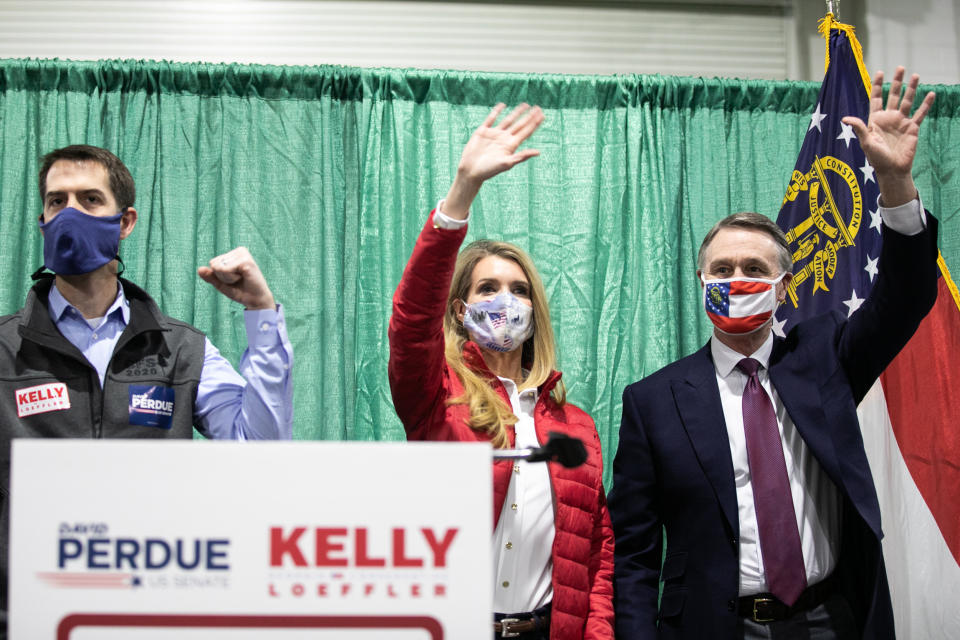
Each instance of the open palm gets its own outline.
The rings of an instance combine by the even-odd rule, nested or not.
[[[880,174],[901,174],[910,172],[916,151],[920,125],[934,101],[934,93],[928,93],[911,118],[910,113],[920,78],[915,73],[911,78],[901,99],[904,71],[903,67],[898,67],[892,81],[885,109],[882,97],[883,73],[878,71],[871,87],[870,112],[868,121],[865,125],[859,118],[849,117],[842,119],[845,123],[853,126],[865,154],[872,167]]]
[[[518,147],[534,132],[544,119],[543,111],[538,107],[531,108],[526,104],[520,104],[514,109],[495,127],[494,123],[506,105],[498,104],[490,113],[485,120],[474,132],[463,150],[457,171],[480,183],[532,157],[539,155],[539,151],[532,149],[517,151]]]

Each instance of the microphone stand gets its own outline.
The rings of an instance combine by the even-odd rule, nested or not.
[[[547,443],[540,447],[533,447],[514,449],[495,449],[492,454],[493,460],[510,459],[521,459],[530,462],[538,462],[545,461],[556,462],[568,468],[574,468],[581,465],[587,458],[586,449],[581,440],[558,432],[550,432]]]

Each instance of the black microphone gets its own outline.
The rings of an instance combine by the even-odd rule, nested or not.
[[[574,468],[584,463],[588,457],[584,444],[580,439],[558,432],[550,432],[547,443],[541,447],[520,449],[493,450],[493,459],[523,459],[529,462],[536,462],[547,461],[556,462],[568,468]]]

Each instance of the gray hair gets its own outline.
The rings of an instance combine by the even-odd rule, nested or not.
[[[778,263],[782,272],[791,272],[793,266],[792,253],[789,247],[785,234],[777,224],[762,214],[751,212],[741,212],[730,215],[716,223],[706,235],[699,249],[697,259],[697,267],[702,271],[705,265],[705,257],[707,248],[719,231],[726,228],[738,228],[762,232],[769,236],[777,245]]]

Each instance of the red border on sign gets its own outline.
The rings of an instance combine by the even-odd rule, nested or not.
[[[443,627],[437,619],[427,616],[296,616],[161,614],[69,614],[61,620],[57,629],[57,640],[70,640],[71,631],[79,627],[118,627],[122,626],[151,628],[166,627],[235,628],[269,628],[282,629],[302,628],[327,629],[333,628],[370,629],[411,629],[420,628],[431,634],[431,640],[444,640]]]

